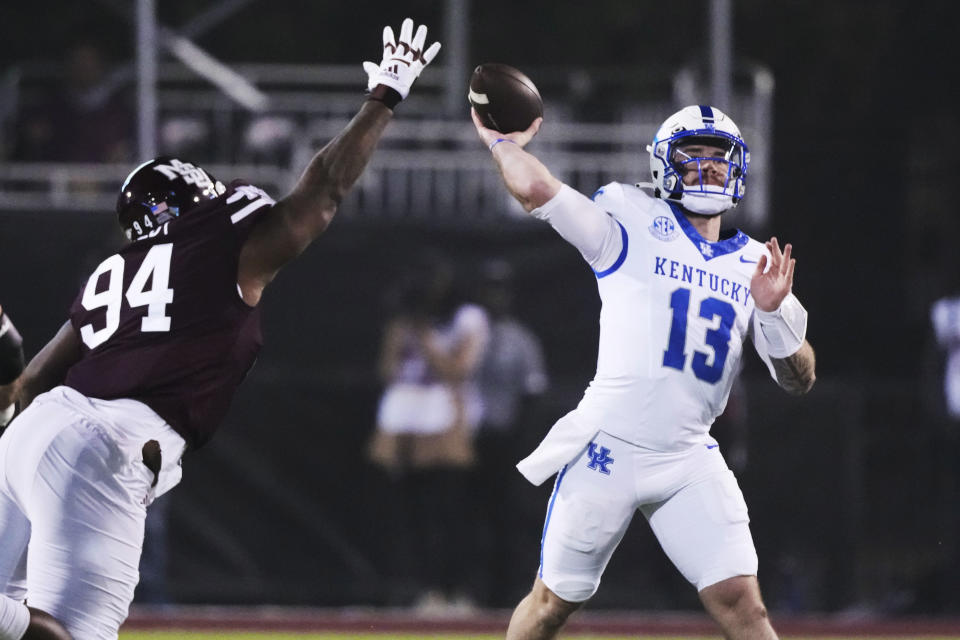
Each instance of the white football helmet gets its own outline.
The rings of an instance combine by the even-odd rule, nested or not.
[[[657,132],[651,145],[646,146],[650,156],[651,171],[656,197],[678,203],[689,211],[703,215],[715,215],[737,205],[745,193],[745,180],[750,157],[748,149],[736,124],[718,109],[704,105],[686,107],[666,119]],[[696,171],[696,183],[685,185],[683,177]],[[711,177],[705,181],[704,173],[708,166]],[[686,147],[691,153],[683,152]]]

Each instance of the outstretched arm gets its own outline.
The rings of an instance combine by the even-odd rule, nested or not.
[[[315,155],[290,194],[278,201],[270,215],[254,227],[241,252],[238,270],[238,281],[244,301],[252,305],[258,303],[264,289],[285,264],[300,254],[331,222],[340,203],[365,169],[393,113],[393,107],[406,97],[414,81],[439,50],[441,44],[435,43],[424,51],[427,28],[421,25],[414,36],[412,19],[403,21],[399,40],[395,40],[392,28],[386,27],[383,33],[383,61],[379,64],[363,63],[369,77],[370,97],[344,130]]]
[[[81,355],[80,341],[71,323],[67,320],[58,332],[28,364],[21,375],[12,384],[14,396],[10,399],[17,402],[20,411],[27,407],[36,396],[62,383],[69,368],[79,360]]]
[[[543,120],[538,117],[526,131],[505,134],[489,129],[484,126],[475,110],[471,108],[471,114],[481,140],[490,148],[494,160],[508,190],[520,203],[526,211],[530,212],[544,205],[560,192],[562,183],[550,173],[546,166],[524,148],[538,132]]]
[[[244,300],[252,306],[258,303],[264,289],[284,265],[304,251],[309,244],[324,231],[332,220],[339,204],[366,166],[392,114],[391,110],[385,104],[371,99],[366,101],[358,113],[341,133],[316,154],[289,195],[278,201],[268,216],[253,228],[242,249],[238,269],[238,281]]]
[[[527,212],[550,223],[559,234],[578,249],[589,264],[599,272],[616,261],[624,245],[620,228],[604,210],[590,199],[564,184],[553,175],[541,161],[523,148],[539,130],[543,118],[537,118],[526,131],[503,134],[485,127],[474,109],[471,114],[480,138],[489,148],[506,187]]]
[[[777,240],[774,236],[765,244],[770,254],[769,262],[766,255],[760,257],[751,282],[751,294],[754,298],[760,331],[767,343],[769,356],[779,384],[786,391],[794,395],[802,395],[811,389],[815,381],[815,353],[805,338],[807,313],[791,291],[796,260],[791,257],[792,245],[787,243],[782,253]]]

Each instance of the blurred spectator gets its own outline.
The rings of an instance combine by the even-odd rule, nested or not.
[[[456,604],[466,604],[463,540],[469,539],[468,473],[476,461],[471,439],[480,415],[479,399],[473,380],[488,335],[487,315],[476,305],[452,303],[452,270],[448,262],[434,256],[404,275],[398,289],[400,297],[397,313],[387,322],[380,359],[380,373],[386,385],[378,411],[377,426],[369,451],[372,461],[386,470],[398,495],[399,508],[392,520],[398,528],[394,573],[400,578],[409,577],[418,593],[416,604],[424,613],[443,613]]]
[[[210,159],[212,146],[210,126],[202,116],[189,114],[177,114],[166,117],[160,125],[158,134],[161,152],[165,155],[177,157],[189,157],[197,161],[206,161]]]
[[[544,365],[543,351],[539,338],[513,315],[514,284],[512,267],[507,261],[493,259],[484,266],[478,298],[490,316],[490,338],[481,363],[478,378],[483,406],[483,420],[479,435],[481,439],[497,434],[509,434],[515,431],[522,405],[529,397],[543,393],[547,389],[548,380]]]
[[[960,593],[960,553],[958,549],[957,539],[960,534],[960,514],[956,508],[960,496],[960,405],[960,295],[948,295],[935,301],[930,309],[934,340],[940,354],[939,387],[941,401],[937,403],[938,410],[933,414],[941,416],[935,431],[932,462],[937,468],[939,494],[936,498],[939,513],[938,524],[938,551],[942,559],[938,564],[938,575],[927,578],[937,587],[927,590],[934,594],[942,594],[943,604],[934,610],[949,609],[958,611],[958,600],[955,594]]]
[[[133,112],[115,83],[108,78],[103,52],[95,42],[79,41],[70,48],[64,62],[64,83],[42,98],[40,104],[23,111],[18,129],[18,137],[14,155],[17,160],[28,161],[105,162],[130,162],[133,131]]]
[[[946,413],[954,421],[960,421],[960,296],[948,296],[935,301],[931,310],[931,319],[937,344],[946,356],[945,367],[942,377],[942,384],[941,388],[945,402]]]
[[[479,369],[478,380],[483,409],[483,418],[475,440],[478,459],[476,534],[478,561],[475,571],[478,596],[484,604],[491,606],[508,606],[528,589],[528,571],[518,571],[518,567],[529,561],[531,550],[519,541],[517,531],[536,531],[536,527],[517,526],[533,514],[539,519],[541,504],[527,505],[524,498],[533,494],[514,466],[523,452],[533,447],[542,435],[539,430],[525,428],[531,398],[544,392],[548,383],[541,343],[537,336],[513,315],[514,282],[512,265],[502,260],[493,260],[484,265],[477,297],[490,316],[490,337]]]
[[[294,118],[278,115],[264,115],[255,117],[251,120],[244,131],[241,150],[241,154],[248,162],[264,164],[277,164],[285,166],[290,162],[296,138],[300,132]]]

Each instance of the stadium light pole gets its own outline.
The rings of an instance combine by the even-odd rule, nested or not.
[[[157,70],[157,30],[155,6],[155,0],[137,0],[136,10],[137,40],[137,84],[138,106],[138,153],[142,161],[156,156],[157,136],[157,94],[156,90]]]
[[[733,111],[733,107],[730,103],[732,92],[732,56],[733,28],[731,0],[710,0],[709,22],[710,44],[711,102],[723,111],[729,113]]]
[[[467,79],[469,72],[468,54],[469,42],[469,22],[470,0],[446,0],[445,27],[443,46],[445,85],[444,107],[447,116],[452,117],[462,116],[467,105],[466,99]]]

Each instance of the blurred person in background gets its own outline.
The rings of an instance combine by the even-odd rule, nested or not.
[[[389,27],[383,30],[382,61],[363,63],[368,76],[367,98],[344,130],[315,155],[290,193],[278,201],[243,180],[224,185],[198,166],[173,158],[158,158],[137,166],[120,188],[116,214],[131,244],[102,261],[85,283],[70,310],[69,319],[13,383],[19,410],[0,441],[0,640],[30,639],[35,618],[23,601],[61,622],[77,640],[117,638],[137,584],[147,507],[181,480],[181,455],[204,446],[219,427],[237,389],[254,362],[262,342],[259,304],[264,291],[282,267],[301,253],[327,228],[344,196],[363,172],[398,104],[439,49],[439,42],[425,49],[426,27],[404,20],[398,41]]]
[[[931,377],[935,380],[938,398],[930,403],[936,408],[931,412],[934,416],[933,452],[938,478],[938,489],[940,494],[937,498],[939,516],[938,551],[941,557],[936,574],[932,578],[939,588],[932,592],[937,594],[957,594],[960,590],[960,554],[957,541],[960,534],[960,512],[957,507],[960,496],[960,294],[955,293],[940,298],[931,305],[930,314],[936,357],[928,357],[928,361],[937,361],[938,369]],[[951,606],[957,611],[956,598],[946,595],[944,602],[930,602],[931,596],[925,593],[924,602],[938,612]]]
[[[960,425],[960,295],[949,295],[936,300],[931,307],[930,317],[937,346],[944,355],[944,361],[941,379],[940,391],[943,399],[945,413],[955,425]]]
[[[477,375],[483,415],[475,440],[477,456],[476,504],[477,564],[473,573],[477,578],[479,595],[485,605],[498,607],[511,605],[528,586],[516,569],[530,559],[520,541],[525,533],[535,536],[535,529],[525,526],[540,515],[532,512],[526,500],[529,487],[517,486],[523,480],[515,473],[514,460],[517,451],[524,451],[535,444],[541,432],[531,424],[533,399],[546,392],[548,381],[541,342],[534,332],[516,317],[513,310],[515,291],[514,269],[505,259],[492,259],[482,266],[477,294],[478,301],[487,311],[490,321],[489,337]]]
[[[368,450],[372,461],[384,469],[399,496],[393,522],[397,530],[394,539],[406,541],[395,550],[394,562],[401,581],[408,573],[418,594],[414,606],[424,614],[444,613],[471,605],[472,576],[465,575],[463,541],[468,539],[472,520],[469,479],[476,460],[472,439],[482,411],[475,377],[489,334],[486,313],[477,305],[460,303],[454,298],[452,265],[446,258],[431,255],[407,271],[396,288],[399,298],[396,312],[386,323],[378,368],[385,387],[378,407],[376,428]]]
[[[134,110],[130,107],[129,98],[108,74],[102,48],[94,41],[84,39],[76,41],[69,49],[63,64],[64,82],[43,96],[40,103],[28,109],[24,109],[17,127],[18,135],[14,152],[15,159],[22,161],[109,162],[130,162],[132,158],[131,147],[134,134]]]
[[[539,570],[532,590],[516,607],[506,635],[509,640],[554,638],[569,616],[595,593],[607,564],[636,511],[641,511],[670,559],[697,590],[706,609],[730,639],[772,640],[777,637],[768,619],[756,576],[758,565],[743,494],[708,430],[724,408],[748,335],[776,383],[792,394],[806,393],[814,383],[814,352],[805,338],[807,313],[791,291],[795,264],[789,243],[782,252],[776,237],[762,244],[738,230],[721,230],[721,215],[741,200],[750,156],[737,126],[717,108],[691,105],[670,116],[659,128],[650,147],[653,197],[634,184],[610,183],[588,198],[558,180],[535,156],[524,150],[543,122],[539,117],[526,131],[504,134],[485,128],[475,110],[471,113],[480,138],[488,146],[509,192],[536,218],[549,222],[561,236],[577,248],[596,274],[602,304],[597,372],[578,407],[557,422],[534,452],[517,466],[536,485],[557,474],[543,531]]]

